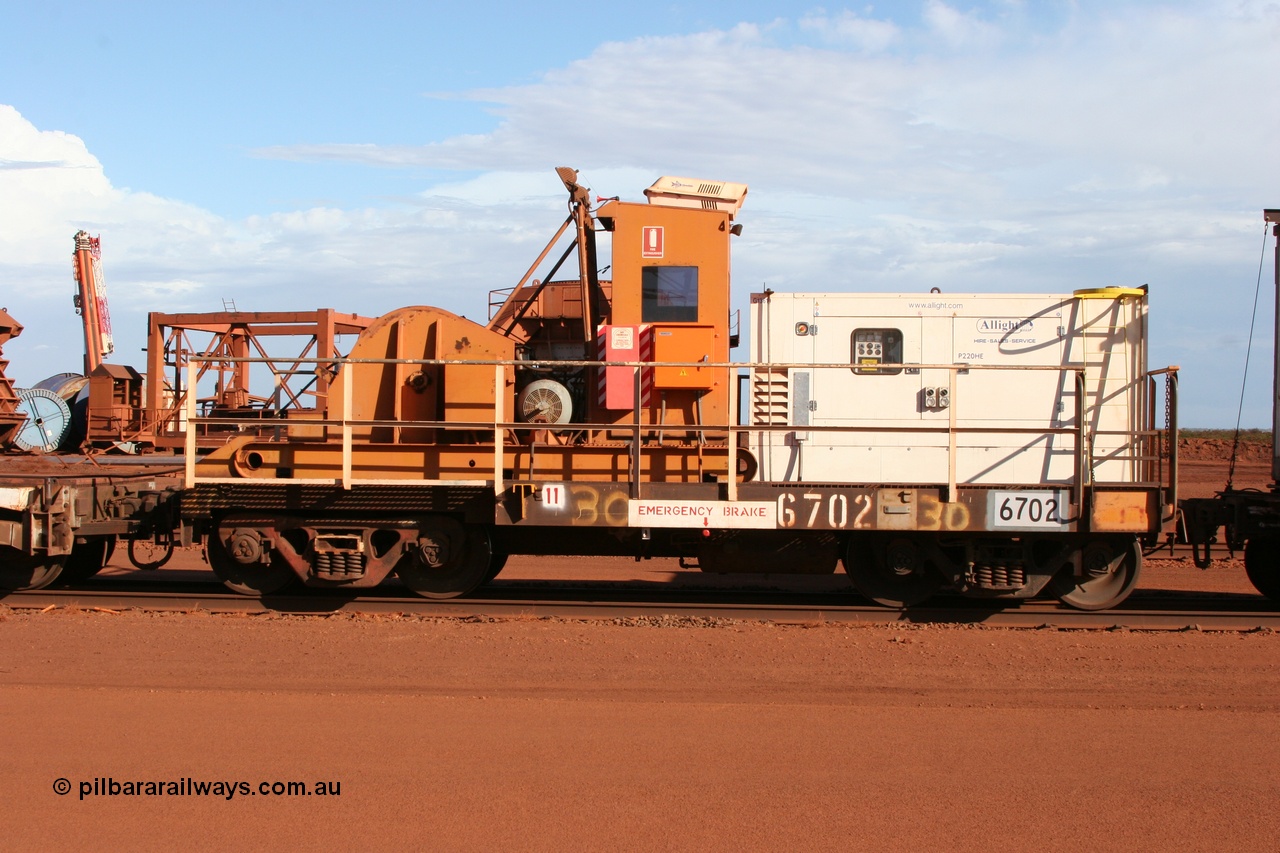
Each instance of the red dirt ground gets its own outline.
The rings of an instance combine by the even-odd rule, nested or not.
[[[739,850],[1274,850],[1280,843],[1280,634],[1023,631],[963,627],[794,625],[668,618],[607,622],[107,613],[65,608],[39,615],[0,606],[0,793],[7,811],[4,847],[17,850],[288,848]],[[195,781],[340,783],[339,796],[79,796],[94,781],[161,782]],[[1237,563],[1201,571],[1169,560],[1149,567],[1146,584],[1251,593]],[[624,569],[645,578],[686,574],[670,564],[512,561],[512,574],[585,576]],[[1211,493],[1226,481],[1222,464],[1185,465],[1183,485]],[[1236,474],[1236,485],[1267,485],[1266,459]],[[54,793],[59,778],[69,781],[70,794]]]

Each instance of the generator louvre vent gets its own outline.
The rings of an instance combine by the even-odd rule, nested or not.
[[[784,425],[788,424],[789,401],[788,371],[784,369],[772,369],[764,368],[754,370],[752,374],[752,424],[760,426],[771,425]]]

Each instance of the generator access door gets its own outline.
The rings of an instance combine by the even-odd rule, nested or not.
[[[815,310],[822,313],[814,321],[813,360],[816,365],[837,365],[816,368],[811,386],[813,423],[856,428],[858,424],[883,426],[900,423],[905,426],[917,423],[921,419],[920,393],[925,377],[919,367],[923,359],[924,329],[921,318],[872,313],[836,313],[832,310],[851,307],[849,302],[842,300],[832,305],[815,304]],[[949,328],[941,324],[935,331],[939,337],[949,337]]]

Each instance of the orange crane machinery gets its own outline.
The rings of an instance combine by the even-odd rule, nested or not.
[[[646,191],[648,204],[608,199],[594,210],[573,169],[557,170],[570,194],[568,219],[524,278],[511,290],[487,326],[435,307],[417,306],[390,311],[363,331],[329,384],[329,445],[236,439],[200,460],[199,472],[212,477],[267,479],[335,479],[346,467],[357,480],[485,480],[498,468],[514,477],[559,476],[563,479],[681,483],[723,479],[728,468],[727,431],[730,416],[729,239],[740,230],[731,223],[746,194],[745,185],[664,177]],[[570,226],[575,237],[544,282],[530,280],[535,270]],[[602,233],[612,238],[612,280],[598,276],[596,239]],[[575,250],[578,270],[573,280],[551,279]],[[498,464],[477,469],[476,457],[497,455]],[[494,444],[510,428],[515,441]],[[338,453],[345,429],[350,448]]]
[[[449,596],[472,589],[501,567],[504,552],[580,547],[580,532],[546,529],[595,518],[625,527],[629,499],[675,487],[713,500],[729,478],[735,386],[731,384],[729,312],[729,245],[747,188],[744,184],[664,177],[645,191],[646,203],[600,198],[597,208],[571,168],[556,170],[569,194],[567,220],[485,325],[434,307],[418,306],[391,311],[363,331],[344,361],[316,367],[332,370],[322,435],[236,436],[198,460],[188,439],[188,510],[209,516],[209,562],[230,586],[248,592],[269,591],[296,577],[313,586],[373,587],[393,571],[421,594]],[[566,232],[573,240],[541,281],[532,278]],[[609,240],[611,278],[600,276],[597,240]],[[587,530],[596,550],[609,550],[611,530]],[[540,482],[562,483],[547,503]],[[577,264],[572,276],[555,277],[571,257]],[[565,513],[566,500],[581,504],[575,515]],[[494,536],[495,510],[506,527]]]
[[[91,237],[86,231],[80,230],[74,236],[75,246],[73,260],[77,291],[75,298],[76,312],[82,316],[85,343],[84,374],[88,377],[102,363],[102,359],[114,351],[110,317],[107,304],[105,280],[101,268],[101,237]]]

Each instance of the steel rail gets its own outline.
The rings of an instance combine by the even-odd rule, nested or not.
[[[1144,550],[1144,560],[1192,560],[1195,555],[1195,549],[1188,543],[1176,543],[1171,547],[1167,542]],[[1225,540],[1225,536],[1220,536],[1212,545],[1216,560],[1237,559],[1244,559],[1244,548],[1231,549]]]
[[[503,598],[471,598],[434,601],[409,596],[365,595],[307,592],[257,598],[213,591],[139,590],[42,590],[10,593],[0,598],[0,605],[26,612],[62,608],[115,612],[123,610],[301,615],[391,614],[464,619],[555,618],[590,621],[689,619],[758,621],[788,624],[842,623],[970,625],[1002,628],[1173,631],[1247,631],[1280,629],[1280,615],[1268,601],[1250,599],[1245,609],[1238,597],[1148,593],[1132,606],[1097,612],[1072,611],[1053,602],[1037,601],[1006,608],[968,600],[898,611],[870,605],[836,603],[837,596],[807,595],[808,601],[778,603],[779,594],[708,591],[705,595],[734,601],[689,600],[703,597],[695,591],[683,590],[665,600],[652,589],[602,590],[597,588],[567,589],[558,587],[553,590],[522,588]],[[542,592],[559,593],[561,598],[541,597]],[[774,599],[769,603],[742,599]]]

